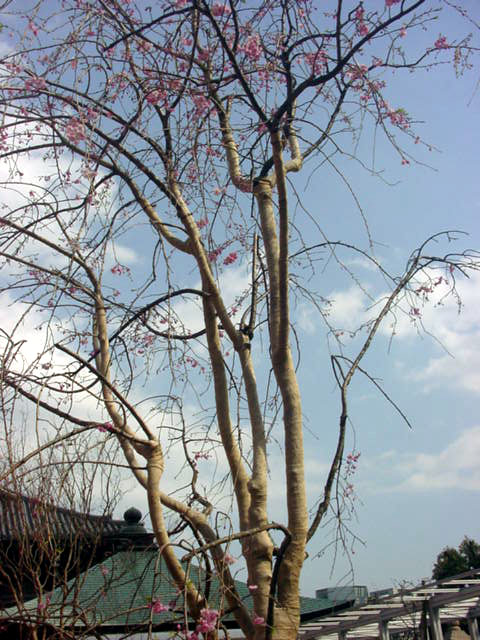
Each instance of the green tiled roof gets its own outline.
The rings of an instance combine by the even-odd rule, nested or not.
[[[87,627],[96,626],[129,628],[146,625],[151,621],[154,626],[177,622],[181,623],[184,619],[182,594],[178,593],[157,550],[153,549],[119,552],[68,583],[65,587],[59,587],[49,594],[49,603],[45,606],[36,599],[24,605],[32,614],[55,626],[70,627]],[[333,606],[328,599],[305,598],[301,597],[301,614],[311,614]],[[214,576],[210,582],[209,608],[220,609],[222,605],[218,579]],[[206,573],[191,565],[189,571],[189,579],[205,593]],[[236,580],[235,584],[239,595],[252,611],[252,597],[245,582]],[[169,607],[169,611],[154,614],[148,604],[153,600],[158,600]],[[222,617],[223,621],[234,622],[233,614]],[[19,614],[12,608],[5,613],[12,617]]]

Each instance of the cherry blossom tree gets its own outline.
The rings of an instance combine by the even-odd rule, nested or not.
[[[24,448],[6,447],[4,479],[48,450],[88,436],[90,444],[85,456],[101,466],[103,443],[117,441],[126,467],[146,493],[152,526],[164,560],[194,624],[182,637],[215,638],[225,611],[232,611],[246,638],[292,640],[299,627],[299,581],[307,546],[332,504],[350,498],[349,479],[359,453],[344,454],[349,387],[355,373],[368,375],[361,364],[382,322],[398,310],[417,322],[427,297],[440,286],[455,295],[455,278],[479,266],[474,252],[438,255],[435,243],[456,234],[434,235],[411,255],[404,274],[391,276],[372,252],[326,237],[312,215],[317,237],[305,237],[294,213],[303,207],[297,180],[345,153],[354,158],[363,126],[387,141],[403,166],[414,162],[415,144],[423,144],[407,111],[387,101],[392,75],[449,62],[459,74],[470,67],[475,50],[471,36],[457,41],[438,31],[437,18],[445,11],[469,19],[465,11],[447,0],[367,0],[363,2],[160,0],[151,3],[111,0],[39,0],[28,7],[14,0],[3,9],[0,103],[3,115],[0,146],[4,181],[0,237],[3,301],[12,308],[12,324],[2,330],[2,410],[15,425],[15,411],[34,408],[38,435]],[[302,401],[297,373],[296,300],[302,295],[337,340],[328,366],[339,391],[338,441],[322,493],[309,512],[305,482]],[[379,271],[389,289],[362,325],[361,342],[352,356],[341,348],[341,333],[328,323],[327,302],[310,285],[319,251],[340,263],[342,251],[359,254]],[[224,586],[224,610],[209,610],[208,594],[190,581],[174,544],[189,529],[195,542],[188,558],[211,564]],[[279,440],[284,455],[286,485],[285,524],[271,522],[268,493],[269,452]],[[253,615],[235,589],[229,546],[234,540],[239,542],[253,601]],[[229,489],[234,497],[234,516],[217,509],[214,497]],[[220,482],[203,460],[207,458],[227,471]],[[408,50],[408,35],[421,34],[422,49]],[[170,487],[178,470],[180,479],[174,493]],[[227,535],[222,533],[221,521],[230,523]],[[14,428],[3,439],[15,442]],[[197,412],[186,410],[195,401]],[[206,491],[201,483],[215,483]]]

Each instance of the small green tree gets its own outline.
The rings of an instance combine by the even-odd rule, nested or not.
[[[445,578],[473,569],[480,568],[480,544],[466,536],[459,545],[458,550],[452,547],[445,547],[438,555],[432,573],[433,578],[439,580]]]
[[[465,536],[463,540],[459,546],[459,551],[463,558],[464,557],[467,563],[467,569],[475,569],[480,568],[480,544],[474,540]]]

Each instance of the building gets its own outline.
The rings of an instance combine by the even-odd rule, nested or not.
[[[2,489],[0,493],[0,607],[7,607],[19,601],[27,601],[36,595],[35,583],[43,584],[47,589],[53,587],[59,575],[71,577],[83,571],[88,567],[101,561],[107,554],[111,554],[119,543],[118,534],[124,523],[107,515],[91,515],[56,506],[32,497],[21,495]]]
[[[37,597],[26,602],[18,602],[0,612],[0,640],[9,640],[14,637],[28,640],[41,630],[45,638],[92,638],[99,634],[117,638],[127,634],[139,639],[146,637],[149,631],[163,638],[186,623],[183,593],[178,591],[167,570],[152,535],[146,532],[141,520],[141,513],[133,508],[125,512],[123,524],[107,537],[114,552],[103,556],[100,561],[53,589],[43,588]],[[209,608],[225,610],[224,594],[217,574],[192,563],[185,567],[189,580],[208,596]],[[301,619],[304,623],[343,609],[346,605],[337,607],[327,598],[313,598],[301,597]],[[254,616],[251,593],[245,582],[235,579],[235,589]],[[222,620],[232,638],[242,637],[232,612],[225,611]]]
[[[357,606],[366,603],[368,599],[368,588],[365,586],[349,585],[347,586],[328,587],[316,590],[315,593],[316,598],[326,598],[335,605],[347,602],[352,602],[354,606]]]

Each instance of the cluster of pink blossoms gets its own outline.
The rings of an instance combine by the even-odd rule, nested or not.
[[[73,144],[77,144],[86,139],[85,128],[84,124],[76,117],[72,117],[69,121],[65,128],[65,135]]]
[[[326,52],[323,50],[319,50],[314,53],[307,53],[303,56],[306,63],[310,68],[313,75],[318,75],[322,73],[327,60]]]
[[[260,41],[260,38],[258,34],[254,34],[249,36],[246,40],[245,44],[240,48],[251,61],[255,62],[259,60],[262,54],[262,49]]]
[[[417,295],[421,295],[427,300],[428,294],[432,293],[436,287],[442,284],[443,281],[446,284],[448,284],[447,280],[441,276],[440,276],[431,283],[422,285],[414,291]]]
[[[192,368],[195,368],[200,365],[199,364],[198,360],[189,356],[186,356],[185,358],[185,362],[190,365],[191,365]],[[204,371],[203,367],[202,366],[201,370]]]
[[[357,463],[361,453],[351,453],[347,455],[346,462],[346,479],[351,477],[354,474],[357,467]],[[345,485],[343,493],[344,497],[348,497],[352,498],[354,494],[354,486],[350,481]]]
[[[214,17],[221,17],[225,16],[226,17],[231,14],[231,10],[228,5],[224,4],[216,3],[211,7],[211,12]]]
[[[46,284],[50,282],[50,275],[40,270],[33,269],[28,271],[28,275],[35,279],[38,283],[39,284]]]
[[[138,39],[135,43],[138,51],[141,53],[145,54],[149,52],[150,51],[152,47],[151,43],[143,39]]]
[[[219,613],[216,609],[203,608],[200,613],[200,620],[196,627],[195,631],[189,634],[186,634],[186,640],[200,640],[200,634],[205,634],[216,630],[218,621]],[[265,626],[265,619],[254,612],[252,619],[253,624],[259,626]]]
[[[402,108],[395,110],[389,110],[387,114],[388,118],[390,119],[391,123],[405,130],[409,128],[410,124],[406,113]]]
[[[401,2],[401,0],[385,0],[385,3],[386,7],[390,7]]]
[[[155,105],[161,102],[165,103],[167,96],[166,91],[162,89],[156,89],[158,90],[151,91],[146,97],[146,101],[150,104]]]
[[[33,76],[25,79],[25,90],[28,91],[37,90],[41,90],[46,88],[46,80],[42,77],[37,76]]]
[[[206,452],[198,451],[194,453],[194,460],[197,461],[201,459],[203,459],[207,460],[210,458],[210,454]]]
[[[223,558],[224,564],[229,565],[231,565],[235,563],[236,562],[236,558],[229,553],[225,553]]]
[[[220,256],[223,251],[225,247],[221,246],[214,249],[208,253],[207,257],[210,263],[211,262],[216,262],[217,258]]]
[[[449,47],[447,40],[445,36],[440,35],[436,41],[435,41],[434,45],[436,49],[444,49]]]
[[[224,259],[223,264],[228,266],[228,265],[232,264],[236,261],[238,256],[236,251],[232,252]]]
[[[208,99],[204,95],[200,94],[195,94],[192,96],[192,100],[195,106],[195,115],[201,116],[208,112],[210,107],[210,103]]]
[[[113,424],[110,422],[105,422],[107,423],[99,424],[97,426],[97,430],[101,432],[110,432],[114,430]]]
[[[356,465],[361,454],[360,453],[354,454],[352,453],[347,455],[347,472],[353,473],[356,469]]]
[[[127,267],[119,264],[115,264],[110,270],[112,274],[116,275],[120,275],[129,274],[131,270]]]
[[[28,24],[28,29],[32,32],[34,36],[37,36],[39,31],[37,26],[31,21]]]
[[[149,608],[151,609],[154,614],[157,614],[168,611],[170,608],[169,606],[162,603],[159,599],[155,599],[149,604]]]
[[[207,633],[215,630],[217,624],[217,620],[219,616],[219,612],[214,609],[203,608],[200,613],[200,620],[196,628],[196,633]]]
[[[369,68],[364,64],[360,64],[362,65],[350,66],[345,75],[347,78],[353,81],[359,80],[363,82],[363,80]]]
[[[353,496],[354,492],[354,485],[351,483],[347,483],[345,486],[343,493],[343,494],[345,497],[349,497]]]
[[[361,6],[356,9],[355,17],[357,22],[357,31],[360,36],[364,36],[368,34],[369,30],[367,26],[364,21],[365,10]]]

